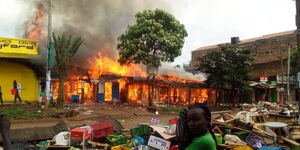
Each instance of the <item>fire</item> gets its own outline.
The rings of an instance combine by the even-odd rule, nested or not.
[[[44,15],[45,9],[44,5],[40,2],[37,5],[37,10],[35,14],[35,17],[29,22],[28,23],[29,28],[28,26],[27,30],[25,35],[26,37],[26,38],[34,40],[39,40],[42,36],[44,34],[43,30],[44,24]]]
[[[98,53],[98,56],[93,60],[88,63],[90,64],[89,73],[90,73],[92,78],[99,78],[101,75],[106,74],[115,74],[123,76],[135,76],[146,77],[146,72],[143,70],[142,70],[140,66],[132,64],[130,65],[120,65],[117,60],[118,58],[113,59],[105,56],[102,56],[101,53]]]
[[[146,77],[146,72],[138,65],[133,64],[129,66],[125,65],[120,65],[117,60],[117,58],[110,58],[99,53],[94,59],[90,59],[87,66],[87,75],[79,75],[73,74],[68,77],[69,81],[65,82],[65,95],[66,99],[71,99],[75,95],[80,95],[84,103],[88,100],[95,102],[99,100],[99,97],[106,102],[116,102],[112,100],[117,98],[117,101],[128,102],[139,104],[148,104],[148,100],[150,95],[153,102],[157,103],[178,104],[185,105],[197,103],[202,103],[208,100],[208,90],[202,88],[190,87],[188,86],[201,83],[200,80],[183,79],[172,75],[172,73],[168,75],[157,75],[150,85]],[[74,73],[79,71],[73,70]],[[140,77],[138,78],[131,78],[133,77]]]
[[[198,103],[204,103],[208,98],[208,90],[206,89],[192,89],[191,92],[191,99],[192,97],[191,102],[191,104]]]
[[[107,82],[106,84],[105,82],[105,101],[111,101],[112,99],[112,83],[111,82]]]
[[[193,79],[185,79],[179,78],[174,75],[176,73],[172,73],[169,75],[159,75],[155,78],[162,80],[165,80],[177,82],[183,83],[196,82],[201,82],[201,80],[195,79],[191,80]]]
[[[140,104],[143,103],[147,103],[148,99],[148,85],[144,83],[133,83],[129,85],[128,90],[128,101],[131,102]]]

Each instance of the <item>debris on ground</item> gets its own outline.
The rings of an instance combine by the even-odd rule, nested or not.
[[[52,127],[46,127],[26,129],[26,135],[24,130],[11,131],[13,141],[14,140],[39,141],[34,145],[40,149],[63,149],[76,150],[89,149],[94,150],[99,149],[110,150],[149,150],[153,149],[172,150],[178,150],[178,146],[176,142],[176,127],[179,117],[170,118],[166,123],[160,120],[160,115],[154,115],[159,111],[163,112],[171,110],[163,106],[163,109],[155,107],[148,107],[147,110],[153,113],[152,118],[147,122],[141,123],[136,127],[129,129],[124,128],[123,125],[127,120],[118,118],[118,120],[111,116],[106,116],[105,120],[93,122],[83,125],[74,127],[71,129],[67,128],[66,123],[62,122]],[[297,121],[297,111],[296,107],[292,105],[282,106],[273,103],[265,102],[259,102],[256,104],[241,104],[241,110],[225,110],[212,112],[212,125],[216,138],[218,149],[239,150],[283,150],[300,146],[300,127]],[[139,112],[134,112],[132,116],[139,116]],[[92,110],[84,110],[85,112],[94,113]],[[141,107],[138,110],[146,109]],[[172,111],[178,108],[173,107]],[[16,132],[21,133],[15,135]]]

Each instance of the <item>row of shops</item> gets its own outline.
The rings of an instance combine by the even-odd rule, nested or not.
[[[71,103],[76,102],[86,104],[98,102],[109,102],[116,103],[125,102],[148,105],[149,95],[154,103],[175,104],[186,105],[196,103],[203,103],[205,102],[212,105],[215,104],[216,98],[216,92],[214,89],[208,88],[202,82],[195,80],[182,79],[166,75],[160,75],[153,79],[149,79],[145,77],[133,76],[124,76],[113,74],[102,74],[96,78],[91,78],[86,75],[76,75],[76,78],[70,78],[65,84],[65,93],[66,103]],[[0,48],[0,66],[1,70],[0,75],[0,84],[2,91],[2,95],[4,102],[13,102],[15,96],[11,93],[14,79],[21,84],[21,91],[20,95],[23,101],[33,102],[43,99],[43,84],[44,76],[42,67],[37,67],[37,64],[32,63],[30,57],[38,55],[38,42],[30,40],[1,38],[0,43],[2,45],[8,45]],[[252,101],[264,100],[276,102],[283,102],[284,98],[284,91],[280,85],[275,85],[259,82],[251,82],[250,84],[254,89],[252,96]],[[58,82],[54,79],[52,83],[53,96],[54,102],[57,98]],[[18,46],[11,46],[13,45],[20,45]]]
[[[141,77],[132,77],[115,75],[109,74],[105,74],[107,75],[102,75],[99,79],[95,80],[80,79],[66,82],[66,86],[65,95],[68,103],[76,101],[83,103],[98,102],[111,102],[113,103],[126,102],[138,104],[147,105],[149,96],[150,95],[154,103],[175,104],[188,105],[186,104],[201,103],[206,102],[213,104],[215,101],[215,90],[207,88],[205,88],[203,83],[194,81],[185,80],[186,82],[170,80],[166,79],[159,78],[153,79],[149,81],[147,78]],[[54,93],[58,93],[58,84],[56,81],[54,84]],[[57,94],[54,94],[54,100],[57,96]],[[167,78],[169,76],[163,76]]]

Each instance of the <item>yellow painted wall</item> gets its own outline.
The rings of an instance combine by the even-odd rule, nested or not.
[[[9,61],[0,60],[0,86],[2,87],[3,97],[4,102],[14,100],[14,95],[11,94],[11,90],[13,87],[13,80],[17,80],[21,85],[21,90],[20,97],[22,98],[23,102],[24,100],[29,101],[36,101],[38,98],[38,81],[34,71],[30,68],[27,66],[22,64]]]

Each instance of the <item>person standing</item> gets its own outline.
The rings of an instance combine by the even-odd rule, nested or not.
[[[19,99],[19,101],[21,104],[22,100],[20,96],[21,88],[20,82],[19,84],[15,79],[13,82],[13,88],[15,91],[14,103],[16,103],[16,100]]]
[[[13,149],[9,133],[10,127],[11,125],[9,120],[7,116],[8,115],[0,115],[0,135],[2,135],[2,138],[3,150],[13,150]]]
[[[195,104],[186,109],[181,110],[180,114],[180,118],[176,125],[176,135],[179,145],[179,149],[182,150],[215,150],[217,149],[216,145],[216,138],[212,130],[211,121],[211,113],[209,109],[206,105],[202,104]]]
[[[2,106],[3,104],[2,91],[1,85],[0,87],[0,100]]]

